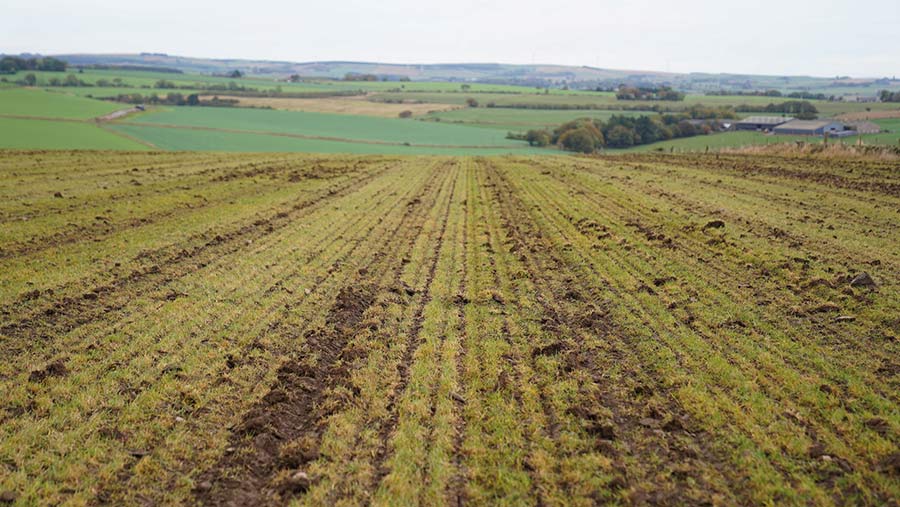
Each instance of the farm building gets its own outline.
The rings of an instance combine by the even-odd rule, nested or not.
[[[735,123],[735,130],[742,130],[765,131],[770,131],[776,127],[792,120],[792,117],[766,116],[752,116]]]
[[[838,122],[827,120],[793,120],[773,128],[774,134],[789,135],[798,135],[821,136],[826,133],[831,134],[842,133],[845,129],[843,124]]]
[[[866,121],[859,121],[857,122],[853,122],[846,125],[848,129],[855,131],[860,134],[877,134],[881,132],[880,126],[872,122]]]

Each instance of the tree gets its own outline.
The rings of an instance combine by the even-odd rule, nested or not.
[[[470,90],[471,88],[472,87],[468,84],[462,84],[461,86],[461,90],[464,92],[466,92]]]
[[[566,132],[560,137],[559,142],[560,146],[565,150],[586,153],[592,153],[601,147],[602,143],[602,135],[598,133],[593,133],[589,128],[581,127]],[[600,138],[595,137],[598,134],[601,136]]]
[[[413,114],[413,112],[409,110],[405,110],[401,112],[398,114],[399,118],[410,118]]]
[[[76,87],[80,85],[81,83],[77,76],[74,74],[68,74],[63,82],[63,86]]]
[[[54,58],[50,57],[46,57],[36,62],[37,70],[45,71],[62,72],[66,71],[67,63],[61,60]]]
[[[241,78],[245,75],[239,70],[233,70],[232,72],[228,74],[228,77],[235,78]]]
[[[187,105],[190,106],[199,106],[200,104],[200,100],[198,94],[190,94],[187,98]]]
[[[606,140],[609,147],[624,148],[632,146],[635,144],[635,134],[633,130],[622,125],[615,125],[607,134]]]
[[[525,138],[531,147],[532,146],[545,147],[551,144],[551,138],[550,133],[545,130],[536,130],[535,129],[527,131]]]
[[[476,99],[469,97],[471,98],[467,98],[465,102],[468,107],[475,108],[479,105]]]
[[[31,73],[28,74],[24,76],[24,83],[28,86],[35,86],[37,82],[37,80],[35,74]]]

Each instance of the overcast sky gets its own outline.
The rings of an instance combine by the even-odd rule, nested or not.
[[[752,73],[756,74],[884,76],[900,75],[900,0],[615,0],[534,1],[530,0],[461,0],[434,2],[423,0],[316,0],[224,2],[220,0],[78,0],[3,0],[0,52],[83,53],[161,52],[188,56],[302,61],[345,60],[408,63],[466,62],[555,63],[621,69]]]

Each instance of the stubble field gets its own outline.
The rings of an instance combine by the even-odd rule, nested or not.
[[[895,162],[833,161],[718,155],[636,155],[600,158],[323,156],[292,154],[6,152],[0,158],[0,493],[5,501],[18,504],[125,505],[890,505],[900,499],[900,229],[900,175]]]

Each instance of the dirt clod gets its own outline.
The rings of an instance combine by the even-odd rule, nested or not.
[[[59,359],[49,364],[44,368],[40,370],[32,371],[28,379],[33,382],[39,382],[51,377],[60,377],[65,376],[68,372],[63,359]]]
[[[705,231],[705,229],[716,228],[716,229],[725,227],[725,223],[723,220],[715,219],[717,220],[712,220],[706,223],[703,228]]]
[[[4,491],[0,493],[0,503],[7,504],[11,504],[16,501],[18,497],[17,493],[10,491]]]
[[[301,493],[306,491],[309,489],[311,482],[308,474],[302,471],[297,471],[282,482],[279,489],[284,493]]]
[[[560,342],[556,342],[543,346],[535,348],[532,353],[532,357],[555,355],[560,353],[564,348],[564,343]]]
[[[866,272],[862,272],[853,277],[853,278],[850,282],[850,286],[853,287],[876,288],[877,286],[873,278]]]
[[[886,435],[890,432],[891,426],[889,421],[883,418],[879,417],[872,417],[865,421],[865,425],[869,428],[881,435]]]
[[[881,469],[889,475],[896,477],[900,477],[900,452],[894,452],[883,459],[881,463]]]

